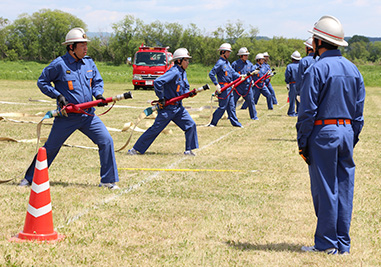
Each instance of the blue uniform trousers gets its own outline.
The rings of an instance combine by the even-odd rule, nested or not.
[[[272,86],[271,82],[267,83],[266,82],[266,87],[267,87],[272,97],[273,104],[277,105],[278,103],[275,93],[275,92]]]
[[[216,126],[218,122],[223,115],[225,111],[226,110],[228,114],[228,117],[232,125],[240,127],[241,125],[236,115],[234,99],[233,94],[231,94],[227,96],[231,89],[229,88],[221,93],[218,97],[219,107],[214,111],[212,119],[211,124]]]
[[[264,95],[266,97],[267,105],[268,109],[273,109],[273,102],[271,94],[267,88],[266,86],[265,86],[261,88],[261,89],[257,87],[254,87],[254,103],[257,104],[260,94]],[[245,101],[242,106],[241,109],[245,109],[247,108],[247,104],[246,101]]]
[[[153,125],[144,132],[140,137],[135,144],[133,148],[139,152],[139,153],[144,154],[149,147],[166,126],[172,121],[185,132],[185,137],[186,141],[185,146],[185,150],[192,150],[198,148],[198,140],[197,133],[196,124],[189,114],[187,110],[181,105],[170,105],[161,110],[158,110],[158,114]]]
[[[56,117],[47,141],[44,145],[47,153],[47,158],[48,166],[50,166],[58,153],[62,145],[73,132],[78,129],[79,130],[88,137],[98,146],[101,166],[100,173],[102,183],[113,183],[119,181],[118,175],[118,171],[115,158],[113,139],[105,126],[98,116],[90,116],[83,114],[69,114],[69,117]],[[36,156],[27,171],[25,177],[30,182],[32,183],[35,166]]]
[[[288,95],[289,99],[289,108],[287,112],[288,115],[291,116],[296,116],[299,108],[299,103],[296,99],[297,94],[296,93],[296,87],[295,83],[291,83],[290,82]],[[295,108],[296,105],[296,110]]]
[[[236,107],[237,102],[241,95],[242,96],[243,96],[245,100],[245,103],[247,103],[249,110],[249,114],[251,119],[258,119],[253,97],[253,92],[251,88],[248,89],[247,87],[243,89],[239,87],[240,88],[236,88],[238,92],[238,94],[235,90],[233,93],[234,103]],[[249,92],[246,91],[249,90]]]
[[[337,248],[341,252],[349,252],[350,248],[350,240],[349,231],[352,213],[353,194],[354,188],[355,165],[353,159],[354,134],[351,125],[338,125],[329,125],[315,126],[308,140],[308,147],[311,164],[309,168],[311,183],[311,191],[316,215],[318,219],[315,235],[315,247],[319,250],[324,250],[330,248]]]

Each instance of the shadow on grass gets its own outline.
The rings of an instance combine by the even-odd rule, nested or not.
[[[257,244],[247,243],[237,242],[233,240],[230,240],[225,242],[228,246],[241,251],[250,250],[271,251],[282,252],[280,251],[301,252],[301,249],[302,245],[285,243],[279,243],[261,244]]]
[[[50,186],[54,186],[71,187],[98,187],[98,184],[79,183],[68,182],[56,181],[58,182],[52,181],[50,179],[49,184]],[[11,183],[4,183],[4,185],[10,186],[14,186],[18,187],[20,181],[16,180],[15,180]],[[22,188],[31,188],[31,186],[26,186]]]

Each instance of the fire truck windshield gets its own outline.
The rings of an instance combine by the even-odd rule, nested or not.
[[[166,65],[166,58],[165,53],[157,52],[138,52],[137,54],[136,52],[135,60],[134,64],[140,66],[162,66]]]

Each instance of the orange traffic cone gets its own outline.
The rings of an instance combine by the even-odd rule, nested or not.
[[[38,152],[37,157],[31,190],[27,211],[24,228],[18,235],[9,241],[21,241],[25,240],[48,241],[61,240],[65,237],[54,232],[53,223],[52,210],[50,192],[50,188],[48,174],[48,167],[45,147],[40,147]]]

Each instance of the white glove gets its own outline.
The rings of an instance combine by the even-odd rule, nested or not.
[[[287,91],[288,90],[290,89],[289,84],[286,84]]]
[[[300,95],[298,95],[297,94],[296,99],[299,103],[301,102],[300,99]]]
[[[216,90],[219,95],[221,92],[221,88],[220,84],[217,84],[216,86]]]
[[[252,74],[253,75],[255,75],[259,73],[259,69],[257,69],[253,71]]]
[[[240,75],[241,79],[242,80],[243,80],[248,76],[246,74],[242,74]]]

